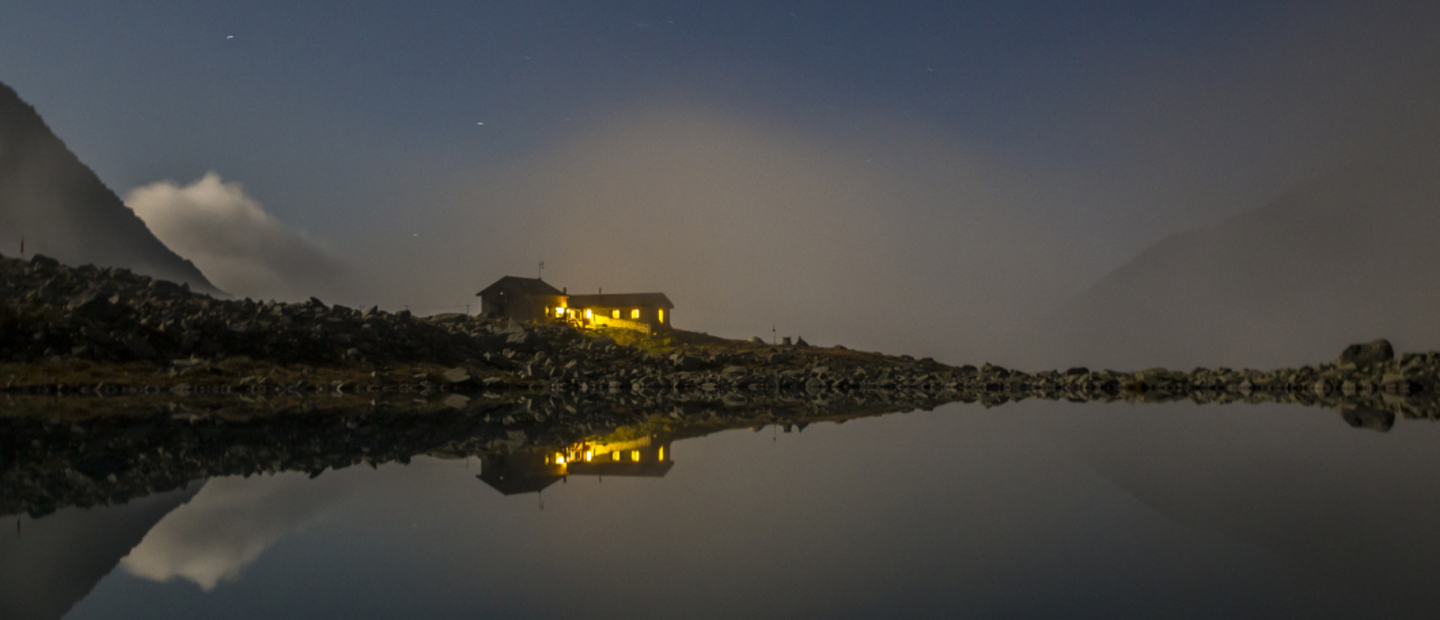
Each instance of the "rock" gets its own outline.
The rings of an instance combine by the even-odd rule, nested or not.
[[[1351,364],[1363,368],[1376,364],[1390,361],[1394,359],[1394,352],[1390,343],[1383,338],[1369,343],[1359,344],[1353,344],[1346,348],[1335,361],[1336,366]]]
[[[446,370],[442,373],[442,377],[447,383],[454,384],[464,383],[468,381],[472,378],[465,369],[457,367]]]
[[[680,355],[672,360],[673,366],[677,369],[683,371],[692,371],[701,369],[705,366],[705,362],[701,359],[697,357],[688,355]]]

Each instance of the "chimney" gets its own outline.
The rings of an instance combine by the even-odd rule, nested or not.
[[[568,287],[562,287],[562,294],[568,294]]]

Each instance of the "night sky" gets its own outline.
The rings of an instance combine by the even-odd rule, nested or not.
[[[0,77],[37,108],[57,134],[120,195],[160,181],[187,187],[211,170],[271,216],[286,235],[347,266],[349,282],[323,290],[331,300],[438,312],[472,302],[476,287],[508,273],[531,276],[543,258],[548,281],[579,290],[665,290],[677,303],[676,325],[739,337],[778,330],[877,348],[907,348],[957,357],[974,339],[935,344],[931,337],[869,320],[889,305],[970,318],[973,332],[994,333],[1065,300],[1160,237],[1258,207],[1293,186],[1334,167],[1433,136],[1440,10],[1425,2],[664,2],[20,2],[0,8]],[[260,285],[255,294],[298,296],[294,287]]]

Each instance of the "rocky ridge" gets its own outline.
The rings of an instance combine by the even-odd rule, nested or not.
[[[1269,401],[1381,410],[1410,417],[1436,418],[1435,397],[1440,379],[1440,353],[1395,355],[1387,341],[1353,346],[1329,364],[1270,370],[1199,368],[1186,372],[1157,368],[1134,372],[1075,368],[1030,373],[991,365],[953,367],[930,360],[852,351],[843,347],[783,346],[709,338],[678,331],[667,341],[644,340],[633,346],[561,325],[535,325],[454,315],[420,318],[409,314],[328,306],[316,299],[299,304],[218,299],[120,269],[72,268],[40,255],[26,261],[0,258],[0,356],[8,359],[0,387],[12,393],[119,395],[143,393],[218,394],[445,392],[543,392],[579,400],[635,395],[653,407],[690,392],[722,403],[743,404],[759,396],[779,392],[864,395],[895,394],[902,400],[928,398],[996,404],[1025,397],[1081,401],[1129,398],[1151,401],[1186,399],[1198,402]],[[139,365],[137,372],[92,383],[56,375],[75,363],[112,368]],[[15,378],[24,371],[52,367],[57,371]]]

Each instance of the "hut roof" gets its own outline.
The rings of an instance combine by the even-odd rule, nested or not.
[[[512,276],[505,276],[478,293],[477,296],[485,296],[489,294],[502,292],[511,293],[519,293],[531,295],[556,296],[564,295],[564,293],[539,278],[527,278]]]
[[[608,307],[621,308],[625,307],[654,306],[667,309],[674,309],[674,304],[662,293],[624,293],[622,294],[600,294],[570,295],[568,299],[568,305],[573,308],[598,307]]]

